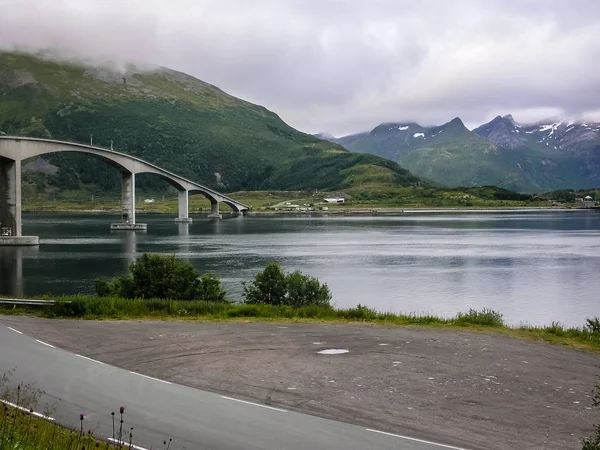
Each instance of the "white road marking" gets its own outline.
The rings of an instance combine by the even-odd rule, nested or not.
[[[282,409],[261,404],[251,402],[234,398],[225,396],[221,396],[222,398],[234,401],[251,405],[260,407],[277,411],[282,412],[287,412],[287,410]]]
[[[318,354],[331,355],[335,355],[349,353],[349,350],[345,349],[326,349],[317,352]]]
[[[51,421],[55,421],[55,419],[49,416],[46,416],[40,413],[34,411],[32,412],[28,409],[10,402],[2,399],[0,399],[0,403],[2,403],[6,405],[20,410],[24,412],[30,413],[34,416],[37,417]]]
[[[134,374],[139,376],[142,377],[156,381],[171,385],[172,383],[168,381],[163,380],[146,375],[131,371],[129,372],[132,374]]]
[[[117,439],[109,438],[106,439],[110,442],[113,442],[124,446],[127,448],[131,448],[137,450],[147,450],[149,449],[132,444],[131,445],[128,443],[124,441],[119,442]]]
[[[9,326],[7,328],[19,334],[23,334],[22,332],[16,329]]]
[[[52,345],[37,339],[36,338],[36,342],[37,342],[48,347],[52,348],[56,348],[56,347]]]
[[[93,359],[79,354],[75,354],[76,356],[90,361],[93,362],[103,365],[105,364],[105,363]]]
[[[412,441],[431,445],[436,446],[443,448],[455,450],[467,450],[464,448],[458,447],[437,443],[433,442],[405,436],[372,429],[367,428],[366,430],[372,432],[382,434],[399,438]]]

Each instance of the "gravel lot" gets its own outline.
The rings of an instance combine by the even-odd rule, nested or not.
[[[599,371],[596,366],[600,361],[597,355],[495,335],[425,328],[307,323],[277,324],[273,323],[146,321],[78,321],[0,316],[0,322],[62,348],[124,368],[182,384],[241,398],[418,438],[475,449],[581,449],[580,438],[591,434],[593,422],[600,422],[599,414],[591,408],[590,392]],[[347,353],[330,355],[317,353],[327,349],[344,349]]]

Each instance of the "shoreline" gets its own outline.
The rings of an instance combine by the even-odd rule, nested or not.
[[[129,299],[117,297],[102,297],[81,294],[70,296],[47,296],[43,300],[4,297],[0,306],[0,315],[13,316],[33,316],[50,319],[118,321],[153,320],[197,322],[224,322],[307,323],[341,324],[365,326],[418,327],[459,331],[501,336],[568,347],[577,350],[600,354],[600,332],[584,324],[580,326],[566,326],[558,322],[543,326],[534,326],[525,322],[515,325],[505,323],[501,313],[488,309],[459,312],[454,317],[443,317],[432,314],[397,313],[383,312],[360,305],[354,308],[312,307],[294,308],[290,306],[257,305],[227,302],[214,302],[198,300],[179,300],[155,299],[150,302],[143,299]],[[25,304],[27,300],[41,302],[36,305]]]
[[[247,214],[251,216],[304,216],[311,217],[318,216],[322,217],[346,215],[367,216],[391,216],[407,214],[432,213],[500,213],[531,212],[535,211],[544,212],[567,212],[600,211],[600,208],[541,207],[518,207],[458,208],[413,208],[391,207],[381,207],[377,208],[355,208],[333,209],[326,211],[317,210],[313,211],[251,210]],[[38,209],[30,210],[26,209],[22,212],[26,214],[32,213],[89,214],[119,215],[122,211],[118,209]],[[136,210],[136,215],[147,215],[151,214],[164,215],[177,215],[177,212]],[[190,212],[188,216],[207,216],[209,212]],[[221,211],[222,215],[231,216],[239,213]]]

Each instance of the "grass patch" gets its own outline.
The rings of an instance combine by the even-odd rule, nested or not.
[[[499,312],[488,309],[459,312],[455,317],[445,318],[424,314],[408,314],[383,312],[361,305],[353,308],[341,309],[324,306],[309,306],[297,308],[289,306],[277,306],[262,304],[248,304],[202,301],[180,301],[160,299],[127,299],[116,297],[78,296],[54,298],[56,303],[41,307],[35,306],[24,306],[0,305],[0,314],[15,315],[30,315],[51,318],[102,320],[153,319],[214,320],[296,321],[378,324],[392,326],[429,326],[480,332],[491,331],[512,337],[547,342],[600,353],[600,329],[594,326],[594,318],[585,327],[566,327],[556,322],[546,326],[507,326]]]
[[[496,311],[485,308],[480,311],[472,309],[465,313],[459,312],[456,317],[455,322],[456,325],[463,326],[478,325],[483,326],[500,327],[504,326],[504,322],[502,314]]]
[[[450,189],[442,188],[404,187],[389,183],[366,183],[358,187],[351,187],[340,192],[316,191],[241,191],[228,193],[229,196],[251,207],[255,212],[272,213],[283,213],[287,206],[281,204],[287,202],[296,205],[310,204],[316,207],[327,206],[330,212],[343,211],[351,209],[396,208],[418,209],[453,208],[470,209],[536,208],[552,206],[546,199],[513,199],[509,195],[505,198],[491,188],[462,188]],[[121,201],[119,193],[109,193],[93,190],[94,185],[71,191],[42,192],[32,183],[24,184],[23,195],[23,210],[28,211],[89,211],[118,212],[121,208]],[[178,209],[177,192],[172,188],[166,191],[146,192],[138,191],[136,207],[137,212],[177,214]],[[210,211],[210,202],[198,193],[189,197],[189,213],[206,213]],[[323,203],[323,198],[339,194],[346,198],[346,203],[338,205]],[[225,213],[230,212],[230,208],[224,204],[220,204],[220,209]],[[154,203],[145,203],[144,199],[153,199]]]
[[[112,436],[107,436],[103,439],[96,437],[94,430],[87,427],[87,420],[85,412],[74,418],[73,423],[67,427],[57,424],[52,417],[54,405],[44,405],[42,410],[39,403],[44,391],[35,388],[31,385],[20,384],[15,387],[7,388],[9,380],[15,373],[14,369],[0,376],[0,450],[82,450],[95,448],[102,449],[123,450],[135,448],[134,430],[126,424],[126,408],[122,405],[110,414],[112,425]],[[172,439],[165,437],[163,449],[170,450]]]
[[[132,448],[133,440],[132,429],[124,427],[123,416],[126,408],[121,407],[118,413],[112,413],[114,434],[110,443],[106,440],[102,441],[95,436],[93,430],[87,428],[85,414],[81,414],[70,428],[58,425],[52,417],[52,406],[46,405],[41,413],[39,409],[39,401],[44,392],[29,385],[20,385],[11,389],[6,387],[14,369],[0,377],[0,450],[46,450],[50,449],[65,450],[74,450],[98,448],[103,449],[123,450],[127,448]]]

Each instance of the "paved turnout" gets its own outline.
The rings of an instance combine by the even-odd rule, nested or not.
[[[16,369],[10,381],[14,386],[18,383],[31,384],[46,391],[41,403],[55,404],[54,418],[61,424],[79,426],[79,414],[85,414],[85,428],[94,429],[97,436],[112,437],[110,411],[117,411],[121,405],[126,407],[125,426],[134,428],[134,442],[141,449],[160,446],[165,439],[173,438],[172,449],[287,449],[291,450],[310,449],[361,449],[428,450],[461,449],[451,446],[419,440],[307,415],[198,390],[114,367],[89,358],[70,353],[45,342],[30,337],[15,328],[0,326],[0,374]]]

